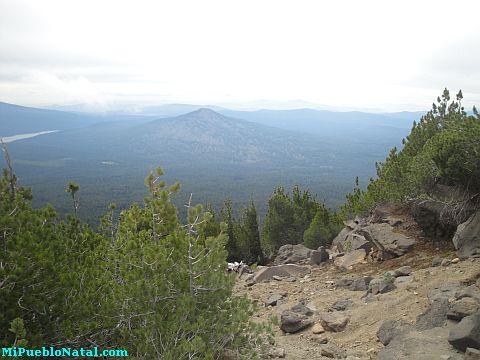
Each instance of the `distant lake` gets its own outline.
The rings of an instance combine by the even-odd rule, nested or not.
[[[11,136],[7,137],[0,137],[3,141],[5,143],[10,143],[15,141],[20,140],[26,139],[50,133],[58,132],[60,130],[54,130],[50,131],[45,131],[33,133],[21,134]]]

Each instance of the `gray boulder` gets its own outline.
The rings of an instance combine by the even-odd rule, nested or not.
[[[371,224],[365,228],[371,235],[372,239],[374,243],[379,249],[388,254],[395,256],[401,256],[403,255],[412,249],[416,242],[415,239],[394,231],[394,229],[391,225],[384,223],[378,224]]]
[[[454,302],[450,305],[450,309],[447,314],[447,318],[454,320],[459,321],[465,317],[469,316],[474,314],[480,310],[480,306],[478,301],[473,298],[469,297],[464,297]]]
[[[329,254],[323,246],[322,246],[317,249],[319,250],[312,250],[310,256],[310,262],[309,260],[310,265],[319,265],[329,260]]]
[[[274,266],[270,267],[266,267],[259,270],[252,280],[252,281],[256,283],[264,281],[273,279],[273,276],[282,276],[287,278],[292,277],[297,277],[304,276],[310,273],[309,267],[292,264],[284,264],[282,265]]]
[[[453,238],[453,243],[457,252],[457,256],[462,259],[475,255],[480,255],[480,210],[477,210],[467,221],[463,223],[458,226]]]
[[[350,307],[353,303],[353,301],[348,299],[343,299],[345,300],[339,300],[334,303],[331,307],[332,310],[339,311],[343,311]]]
[[[341,257],[337,257],[334,261],[334,264],[339,267],[344,269],[348,269],[352,267],[357,264],[359,264],[365,262],[366,255],[366,251],[363,249],[357,249],[359,250],[354,250],[345,254],[345,255]]]
[[[293,245],[288,244],[280,247],[274,262],[275,265],[286,264],[294,264],[298,263],[303,262],[309,259],[312,250],[308,248],[301,244]]]
[[[382,344],[386,346],[390,343],[392,339],[405,331],[410,328],[410,326],[400,321],[396,320],[385,320],[382,324],[377,332],[377,337]]]
[[[449,301],[445,298],[439,298],[432,303],[427,309],[426,311],[417,317],[417,321],[415,327],[418,330],[425,330],[437,327],[440,327],[444,325],[447,319],[447,314],[449,310]]]
[[[265,302],[265,306],[275,306],[285,297],[281,294],[272,294]]]
[[[348,323],[350,318],[346,315],[340,312],[334,312],[328,313],[322,313],[321,316],[321,323],[324,328],[335,332],[339,332],[343,331]]]
[[[280,327],[284,332],[289,333],[295,333],[300,331],[304,329],[313,324],[312,320],[303,315],[292,311],[286,310],[281,315],[281,322]]]
[[[476,314],[465,317],[457,324],[451,330],[448,339],[449,343],[454,347],[459,350],[464,351],[469,347],[478,349],[480,346],[480,313],[476,313]]]

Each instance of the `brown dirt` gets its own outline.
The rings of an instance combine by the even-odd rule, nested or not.
[[[376,358],[376,353],[384,346],[377,340],[376,333],[382,322],[389,319],[400,320],[413,324],[418,316],[427,308],[427,293],[434,288],[448,281],[458,280],[470,283],[480,276],[480,259],[470,259],[445,267],[431,267],[432,259],[437,256],[451,259],[455,257],[451,245],[426,243],[420,241],[413,251],[401,257],[380,262],[361,264],[348,271],[341,271],[331,263],[321,267],[311,267],[311,274],[292,283],[284,280],[261,283],[248,287],[243,280],[238,280],[235,291],[239,295],[246,295],[259,304],[259,309],[255,315],[256,320],[268,320],[273,314],[279,318],[282,311],[291,307],[303,299],[315,306],[317,310],[313,318],[318,323],[320,313],[327,311],[336,300],[349,299],[353,301],[353,305],[344,312],[350,316],[350,321],[344,331],[339,333],[327,332],[329,343],[347,350],[348,354],[365,359]],[[404,265],[412,266],[414,280],[410,285],[404,284],[389,293],[377,295],[378,301],[367,303],[361,298],[365,292],[357,292],[335,287],[335,282],[343,278],[355,278],[366,275],[374,276],[381,275],[386,271],[397,268]],[[284,348],[286,353],[285,359],[327,359],[320,354],[322,345],[314,341],[319,335],[314,335],[310,328],[296,334],[285,334],[275,325],[275,347]],[[274,307],[262,306],[268,297],[276,293],[286,293],[285,301]]]

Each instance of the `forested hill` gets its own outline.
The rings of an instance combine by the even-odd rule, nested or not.
[[[408,132],[407,120],[372,115],[372,121],[353,125],[353,115],[339,115],[338,122],[313,117],[317,110],[268,111],[270,120],[267,124],[264,117],[254,117],[265,112],[237,112],[228,117],[210,109],[198,109],[175,117],[161,118],[141,115],[69,113],[4,105],[9,111],[0,124],[1,136],[26,132],[57,130],[62,131],[8,144],[14,165],[22,184],[33,187],[35,204],[42,205],[52,201],[62,213],[71,207],[64,190],[66,182],[73,180],[80,184],[81,207],[79,213],[87,219],[98,217],[112,201],[124,207],[134,201],[140,201],[145,193],[143,179],[146,173],[160,164],[166,171],[168,181],[181,181],[183,189],[179,196],[181,202],[192,192],[199,201],[219,207],[227,197],[232,198],[234,210],[246,204],[252,193],[260,214],[265,214],[267,198],[276,186],[281,185],[290,188],[296,184],[310,189],[334,208],[343,202],[345,194],[351,190],[356,176],[367,179],[375,173],[375,162],[384,158],[392,146],[401,144],[401,140]],[[273,121],[275,113],[278,117],[278,124]],[[316,124],[318,132],[310,127]],[[309,113],[308,120],[303,113]]]

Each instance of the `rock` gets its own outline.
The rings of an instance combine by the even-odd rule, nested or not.
[[[322,313],[321,318],[321,323],[324,328],[335,332],[340,332],[344,330],[349,321],[349,317],[339,312],[332,312],[330,313]]]
[[[382,324],[376,334],[378,338],[383,345],[388,345],[393,338],[398,335],[407,330],[408,328],[407,324],[404,323],[397,320],[385,320]]]
[[[446,283],[445,283],[440,286],[435,288],[429,292],[427,296],[429,300],[430,303],[434,302],[437,299],[442,298],[449,299],[454,298],[457,291],[463,288],[465,286],[459,281],[451,281]]]
[[[353,301],[348,299],[344,299],[346,300],[340,300],[334,303],[331,307],[332,310],[340,311],[344,311],[345,310],[353,304]]]
[[[310,255],[310,262],[309,260],[310,265],[320,265],[320,264],[329,260],[329,253],[325,250],[326,249],[322,246],[317,249],[319,250],[312,250],[312,251]]]
[[[461,289],[460,289],[456,292],[455,297],[457,299],[461,299],[467,297],[473,298],[474,299],[479,302],[480,302],[480,290],[476,285],[472,285],[465,288]]]
[[[469,297],[464,297],[454,302],[450,305],[450,309],[447,314],[447,318],[458,321],[467,316],[474,314],[480,310],[479,302],[473,298]]]
[[[288,244],[280,247],[274,262],[275,265],[288,264],[295,264],[309,259],[312,250],[308,248],[301,244],[293,245]]]
[[[432,261],[432,267],[436,267],[440,266],[442,262],[442,258],[438,257],[435,257]]]
[[[451,263],[454,264],[456,264],[460,262],[460,260],[457,256],[457,258],[452,259]]]
[[[462,259],[466,258],[471,256],[480,254],[480,210],[477,210],[468,220],[458,226],[456,231],[453,237],[453,243],[457,252],[458,257]]]
[[[320,323],[316,323],[312,328],[312,333],[315,334],[321,334],[325,332],[325,330],[321,324]]]
[[[306,316],[310,316],[314,314],[314,311],[306,306],[305,305],[302,301],[292,307],[291,310],[293,312]]]
[[[370,282],[374,279],[368,275],[367,277],[365,277],[354,279],[348,288],[352,291],[364,291],[368,290]]]
[[[394,277],[407,276],[411,274],[412,270],[413,269],[409,266],[403,266],[393,271],[393,275]]]
[[[333,239],[332,243],[332,247],[335,247],[339,252],[343,252],[344,251],[343,244],[345,240],[348,235],[357,225],[352,222],[351,227],[347,225],[346,227],[342,229],[338,235]]]
[[[341,279],[336,282],[336,287],[343,288],[348,288],[352,284],[354,280],[352,279]]]
[[[457,324],[451,329],[448,339],[448,342],[454,347],[462,351],[466,351],[466,347],[476,348],[480,348],[480,312],[477,312],[476,314],[465,317]]]
[[[394,228],[388,224],[384,223],[378,224],[371,224],[365,228],[371,235],[374,244],[382,251],[395,256],[399,256],[403,255],[412,249],[416,242],[413,238],[407,236],[400,233],[394,232]]]
[[[274,276],[278,276],[289,277],[294,276],[296,277],[303,276],[310,273],[309,267],[292,264],[283,264],[283,265],[261,268],[263,269],[259,270],[253,279],[253,281],[257,283],[267,280],[271,280]]]
[[[320,335],[311,338],[311,340],[319,344],[327,344],[328,342],[328,336],[327,338],[326,334],[318,334]]]
[[[368,292],[372,293],[373,295],[386,293],[392,291],[397,288],[394,286],[393,282],[393,278],[389,276],[385,275],[382,277],[376,278],[374,279],[370,282]]]
[[[394,284],[396,286],[403,284],[405,284],[409,283],[413,281],[413,276],[400,276],[395,279]]]
[[[304,329],[309,326],[314,322],[303,315],[288,310],[281,313],[281,322],[280,327],[284,332],[289,333],[295,333],[299,331]]]
[[[285,349],[283,348],[272,348],[274,349],[270,349],[267,355],[271,358],[284,358],[286,355]]]
[[[426,330],[437,327],[440,327],[444,325],[447,319],[447,314],[449,310],[449,301],[445,298],[440,298],[435,301],[428,307],[426,311],[417,317],[417,321],[415,327],[418,330]]]
[[[272,294],[265,302],[265,306],[276,306],[280,300],[281,301],[283,299],[283,295],[281,294]]]
[[[472,348],[467,348],[466,350],[464,359],[467,360],[480,360],[480,350]]]
[[[339,267],[344,269],[348,269],[354,265],[365,262],[366,255],[366,251],[363,249],[359,249],[346,253],[344,256],[336,258],[334,261],[334,264]]]
[[[393,338],[390,343],[379,351],[378,356],[378,360],[403,360],[407,359],[416,360],[437,360],[442,358],[442,356],[446,356],[452,360],[459,360],[463,359],[463,355],[451,347],[445,339],[448,335],[448,328],[437,327],[431,329],[422,331],[414,330],[403,332]]]
[[[420,200],[413,204],[411,213],[415,220],[422,230],[425,236],[435,238],[450,238],[455,230],[454,226],[446,224],[441,219],[441,215],[445,206],[444,202],[432,200]]]
[[[343,244],[343,249],[348,252],[349,252],[360,249],[364,249],[367,254],[371,251],[373,245],[372,242],[368,241],[363,235],[357,234],[356,233],[352,231],[352,232],[348,234]]]
[[[338,359],[342,359],[346,357],[346,350],[342,349],[337,346],[330,344],[322,346],[321,351],[321,355],[329,358]]]
[[[450,265],[451,263],[452,262],[448,259],[443,259],[441,263],[441,266],[445,267]]]

